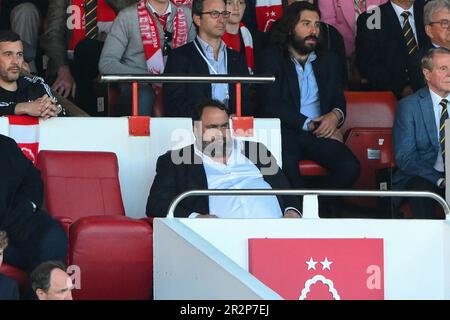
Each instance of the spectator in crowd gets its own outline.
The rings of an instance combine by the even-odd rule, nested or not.
[[[9,277],[0,273],[0,300],[19,300],[19,292],[17,283]],[[4,251],[8,244],[8,238],[6,232],[0,229],[0,268],[3,261],[3,255]]]
[[[226,0],[226,10],[231,13],[229,18],[226,23],[226,31],[222,37],[222,39],[225,43],[227,47],[232,49],[238,52],[242,52],[245,56],[248,69],[250,74],[253,74],[255,69],[254,52],[254,42],[252,34],[248,28],[241,22],[246,6],[245,0]]]
[[[393,177],[393,185],[396,190],[430,191],[444,196],[446,184],[445,175],[445,121],[448,117],[447,109],[450,93],[450,51],[444,47],[430,49],[422,59],[423,73],[428,85],[414,94],[399,101],[397,109],[393,131],[395,160],[398,167]],[[431,209],[434,205],[433,200],[426,198],[407,198],[411,205],[413,217],[422,219],[437,218],[435,210]]]
[[[119,10],[136,2],[136,0],[100,0],[94,1],[86,0],[52,0],[49,5],[47,19],[47,29],[40,39],[41,45],[50,59],[47,68],[47,79],[52,85],[52,89],[65,98],[70,97],[75,100],[76,104],[92,115],[97,115],[97,103],[94,82],[98,74],[98,63],[105,38],[111,27],[116,14],[115,10]]]
[[[450,33],[449,29],[450,21],[450,0],[434,0],[429,2],[425,5],[424,12],[424,17],[425,31],[427,35],[430,39],[433,47],[442,47],[450,49]]]
[[[15,141],[6,136],[0,135],[0,178],[0,191],[0,228],[8,233],[9,244],[4,253],[4,261],[25,271],[29,272],[42,262],[55,259],[61,260],[65,259],[68,244],[66,235],[59,222],[55,220],[46,212],[41,209],[43,197],[43,184],[39,170],[35,168],[31,161],[25,156],[17,145]]]
[[[286,32],[278,39],[277,46],[266,50],[261,57],[261,73],[275,75],[276,79],[274,84],[260,85],[260,91],[258,95],[260,99],[259,114],[264,117],[280,118],[281,124],[283,159],[283,170],[294,188],[305,188],[305,183],[299,172],[299,161],[305,159],[314,160],[327,169],[328,174],[320,187],[334,189],[350,188],[359,176],[359,161],[342,142],[342,137],[336,129],[344,122],[346,107],[342,71],[335,53],[328,51],[316,51],[320,30],[320,14],[317,7],[307,2],[297,2],[290,5],[280,21],[281,25],[286,27]],[[322,198],[321,216],[339,214],[337,202]]]
[[[190,9],[182,5],[178,5],[168,0],[141,0],[138,4],[125,9],[119,14],[112,27],[111,32],[106,39],[99,63],[100,72],[106,74],[161,74],[164,69],[164,64],[171,49],[179,47],[193,40],[197,34],[192,21],[192,15]],[[152,86],[147,84],[141,84],[139,90],[139,115],[150,115],[155,96]],[[122,84],[119,104],[119,108],[122,114],[130,114],[132,94],[131,84]],[[147,32],[156,27],[157,33]]]
[[[226,30],[225,25],[231,14],[226,8],[225,0],[194,0],[192,8],[193,20],[198,29],[198,35],[194,41],[171,51],[164,72],[168,74],[181,74],[186,75],[195,74],[212,75],[216,74],[241,76],[249,74],[244,55],[226,47],[225,43],[221,39]],[[234,85],[225,83],[165,83],[163,87],[163,98],[166,116],[186,117],[192,115],[192,107],[202,99],[211,98],[221,101],[229,107],[232,113],[236,112],[235,103],[236,96]],[[242,95],[242,111],[244,115],[249,115],[253,112],[250,107],[247,86],[243,84]]]
[[[194,108],[193,113],[195,143],[178,150],[172,150],[158,158],[156,172],[156,176],[150,191],[147,203],[147,215],[162,217],[166,215],[171,201],[179,194],[188,190],[203,189],[289,189],[289,184],[273,157],[263,144],[248,142],[241,142],[232,138],[229,126],[229,113],[227,107],[217,100],[212,100],[201,103]],[[178,205],[175,211],[175,217],[204,218],[279,218],[284,217],[297,218],[301,217],[299,197],[292,196],[210,196],[208,197],[191,197],[184,200]]]
[[[66,272],[66,267],[62,262],[56,261],[47,261],[42,263],[33,270],[30,279],[32,288],[39,300],[73,300],[71,291],[73,290],[74,286],[70,277]]]
[[[345,85],[348,79],[347,66],[347,62],[345,50],[344,39],[334,26],[323,22],[321,18],[321,21],[319,35],[319,41],[317,46],[317,50],[328,50],[333,52],[338,55],[339,60],[339,64],[342,68],[342,73]],[[279,19],[273,23],[268,36],[270,43],[277,43],[278,39],[288,32],[287,27],[281,24]],[[287,0],[283,7],[283,10],[286,11],[289,5],[296,2],[300,2],[305,1],[317,6],[317,0]]]
[[[346,53],[349,57],[354,53],[356,32],[356,20],[360,14],[375,6],[378,6],[387,2],[389,0],[340,0],[332,1],[322,0],[318,2],[322,21],[335,27],[344,38]]]
[[[429,47],[429,40],[426,35],[423,20],[423,1],[403,0],[391,0],[372,12],[364,12],[357,18],[356,62],[362,78],[367,79],[369,88],[379,91],[387,90],[393,92],[399,98],[404,97],[423,87],[424,83],[420,68],[420,49]]]
[[[18,34],[24,43],[25,53],[28,58],[27,61],[30,65],[30,71],[34,73],[37,72],[37,68],[35,60],[38,47],[38,39],[42,24],[43,17],[46,12],[48,4],[48,0],[2,0],[0,3],[0,30],[11,30]]]
[[[48,85],[44,83],[43,79],[36,76],[31,77],[19,75],[24,62],[22,43],[18,35],[11,31],[0,31],[0,115],[24,115],[37,116],[46,119],[56,116],[62,111],[62,108],[57,102],[55,98],[52,94]]]

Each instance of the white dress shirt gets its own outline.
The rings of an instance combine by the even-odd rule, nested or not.
[[[412,6],[407,10],[406,10],[399,6],[391,2],[391,6],[392,5],[394,9],[401,26],[403,29],[404,20],[403,16],[400,15],[405,11],[411,12],[410,13],[408,20],[411,26],[412,30],[414,34],[417,45],[418,47],[418,41],[415,23],[414,16],[414,6]]]

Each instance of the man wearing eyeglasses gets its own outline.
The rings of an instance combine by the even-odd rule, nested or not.
[[[193,74],[202,75],[222,75],[245,76],[249,74],[244,55],[226,47],[222,37],[226,30],[226,23],[231,13],[226,10],[225,0],[194,0],[192,8],[193,20],[198,30],[198,35],[194,41],[182,47],[173,50],[169,56],[164,73],[169,74],[189,75]],[[181,117],[187,117],[191,115],[193,106],[205,98],[218,100],[227,105],[232,113],[236,113],[236,94],[234,85],[225,83],[167,83],[163,85],[163,98],[166,116]],[[252,114],[249,106],[247,85],[243,85],[242,92],[242,113],[248,115]]]
[[[449,28],[450,22],[450,1],[446,0],[436,0],[428,2],[425,6],[424,11],[424,17],[425,31],[432,43],[432,47],[444,47],[450,50],[450,32]]]
[[[164,64],[171,49],[179,47],[193,40],[197,34],[192,22],[191,11],[183,5],[177,4],[168,0],[140,0],[137,4],[122,10],[114,22],[110,33],[106,39],[99,63],[99,69],[102,74],[161,74],[164,70]],[[141,84],[139,90],[139,115],[150,115],[154,99],[154,92],[151,85]],[[124,83],[121,87],[121,96],[119,102],[120,112],[124,115],[130,114],[131,96],[131,85]]]

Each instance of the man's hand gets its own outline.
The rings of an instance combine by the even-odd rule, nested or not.
[[[218,218],[216,215],[208,214],[200,214],[195,218]]]
[[[15,114],[20,115],[24,115],[24,114],[32,116],[41,117],[46,120],[48,118],[57,116],[61,108],[47,95],[43,95],[43,96],[34,101],[30,102],[22,103],[17,104],[15,108]]]
[[[66,65],[64,65],[58,68],[57,78],[52,87],[52,89],[56,91],[59,94],[66,98],[70,95],[74,98],[75,96],[76,86],[74,80],[72,76],[69,67]]]
[[[283,218],[301,218],[301,215],[295,210],[290,209],[288,210],[284,213]]]
[[[57,116],[60,111],[60,108],[49,96],[45,95],[41,97],[36,100],[41,103],[42,107],[41,113],[40,116],[41,117],[46,120],[48,118]]]
[[[335,111],[335,110],[313,119],[313,121],[321,122],[318,128],[313,131],[313,133],[316,137],[321,138],[330,138],[335,132],[339,123],[340,117],[340,115],[338,115],[338,111]]]

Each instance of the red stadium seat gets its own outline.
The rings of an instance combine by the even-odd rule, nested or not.
[[[38,161],[44,181],[44,202],[48,211],[53,215],[59,218],[63,218],[64,225],[70,224],[81,217],[103,215],[114,215],[125,216],[125,211],[123,205],[118,174],[118,163],[116,155],[110,152],[59,151],[48,151],[44,150],[39,153]]]
[[[81,218],[70,227],[70,240],[69,265],[74,265],[80,268],[80,288],[73,291],[74,299],[148,299],[152,297],[153,256],[152,241],[152,229],[146,221],[117,216],[99,216]]]
[[[340,130],[345,138],[347,137],[350,129],[355,127],[378,128],[392,128],[394,120],[397,101],[394,94],[391,92],[358,92],[346,91],[345,96],[347,104],[346,109],[346,118],[344,123]],[[310,160],[300,161],[299,166],[300,174],[303,176],[321,176],[326,175],[326,169],[315,162]]]
[[[10,277],[15,280],[18,284],[22,292],[25,290],[28,284],[28,276],[25,272],[20,269],[3,262],[3,263],[0,268],[0,273]]]

